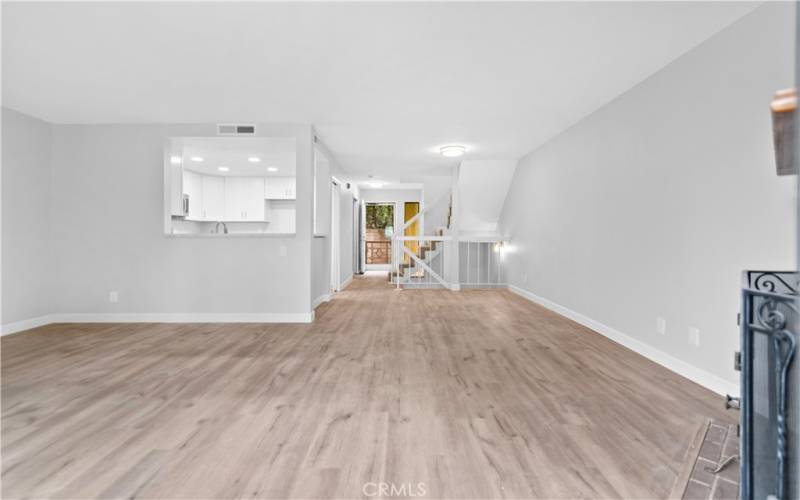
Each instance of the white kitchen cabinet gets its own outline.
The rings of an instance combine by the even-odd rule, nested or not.
[[[225,221],[239,221],[244,220],[244,210],[242,200],[244,187],[241,178],[227,178],[225,184],[225,196],[226,200],[225,209]]]
[[[266,198],[276,200],[290,200],[296,198],[296,178],[292,177],[268,177],[266,180]]]
[[[265,221],[265,185],[264,178],[254,177],[226,177],[225,182],[225,221]]]
[[[186,218],[192,220],[203,219],[203,184],[201,175],[192,171],[184,170],[183,175],[183,194],[189,196],[189,209]]]
[[[224,220],[225,216],[225,178],[216,176],[202,176],[202,209],[203,211],[202,218],[208,220]]]

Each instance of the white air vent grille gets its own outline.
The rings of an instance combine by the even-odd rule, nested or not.
[[[218,135],[224,135],[228,136],[233,135],[240,135],[253,136],[256,132],[256,128],[254,124],[218,124]]]

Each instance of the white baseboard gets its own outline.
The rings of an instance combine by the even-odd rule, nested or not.
[[[514,293],[570,319],[626,347],[660,365],[714,392],[723,395],[728,394],[738,397],[739,391],[738,385],[685,362],[675,357],[601,323],[554,302],[548,300],[516,286],[509,284],[508,289]]]
[[[0,335],[7,335],[53,323],[51,315],[45,315],[2,325],[0,331]]]
[[[52,315],[53,323],[307,323],[311,321],[309,313],[92,313],[86,314],[78,313]]]
[[[327,302],[331,300],[331,295],[332,294],[329,293],[321,295],[314,300],[312,304],[312,310],[317,308],[318,306],[324,302]]]
[[[8,324],[2,326],[2,336],[54,323],[311,323],[314,319],[313,311],[309,313],[85,313],[57,314],[45,316]]]
[[[340,291],[345,289],[352,281],[353,279],[353,275],[350,275],[345,281],[341,283],[339,289]]]

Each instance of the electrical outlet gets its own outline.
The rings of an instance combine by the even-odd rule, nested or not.
[[[279,248],[279,256],[284,257],[288,256],[287,255],[287,248],[285,245],[281,245]]]
[[[523,278],[523,282],[526,284],[527,284],[528,278],[527,274],[524,274]]]
[[[665,335],[666,333],[666,322],[665,318],[659,316],[659,317],[656,318],[656,330],[658,334]]]
[[[701,345],[700,344],[700,332],[699,328],[693,327],[689,327],[689,341],[690,345],[697,346]]]
[[[109,294],[109,302],[112,303],[117,303],[119,300],[119,296],[117,291],[110,291]]]

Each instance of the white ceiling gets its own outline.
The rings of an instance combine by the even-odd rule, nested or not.
[[[187,3],[2,3],[2,59],[4,105],[56,123],[215,122],[299,122],[315,124],[319,135],[345,169],[363,178],[369,173],[386,180],[407,181],[421,174],[436,174],[455,162],[441,158],[435,150],[444,143],[466,144],[468,159],[512,159],[522,156],[745,14],[758,4],[730,2],[694,3],[600,3]]]
[[[183,168],[200,173],[223,176],[295,176],[296,165],[295,142],[294,138],[201,137],[188,137],[184,138],[174,138],[173,150],[181,152]],[[229,167],[227,172],[218,171],[220,166]],[[258,158],[260,162],[254,163],[249,161],[251,157]],[[279,169],[274,172],[268,171],[270,167]],[[202,158],[202,161],[195,161],[191,158]]]

